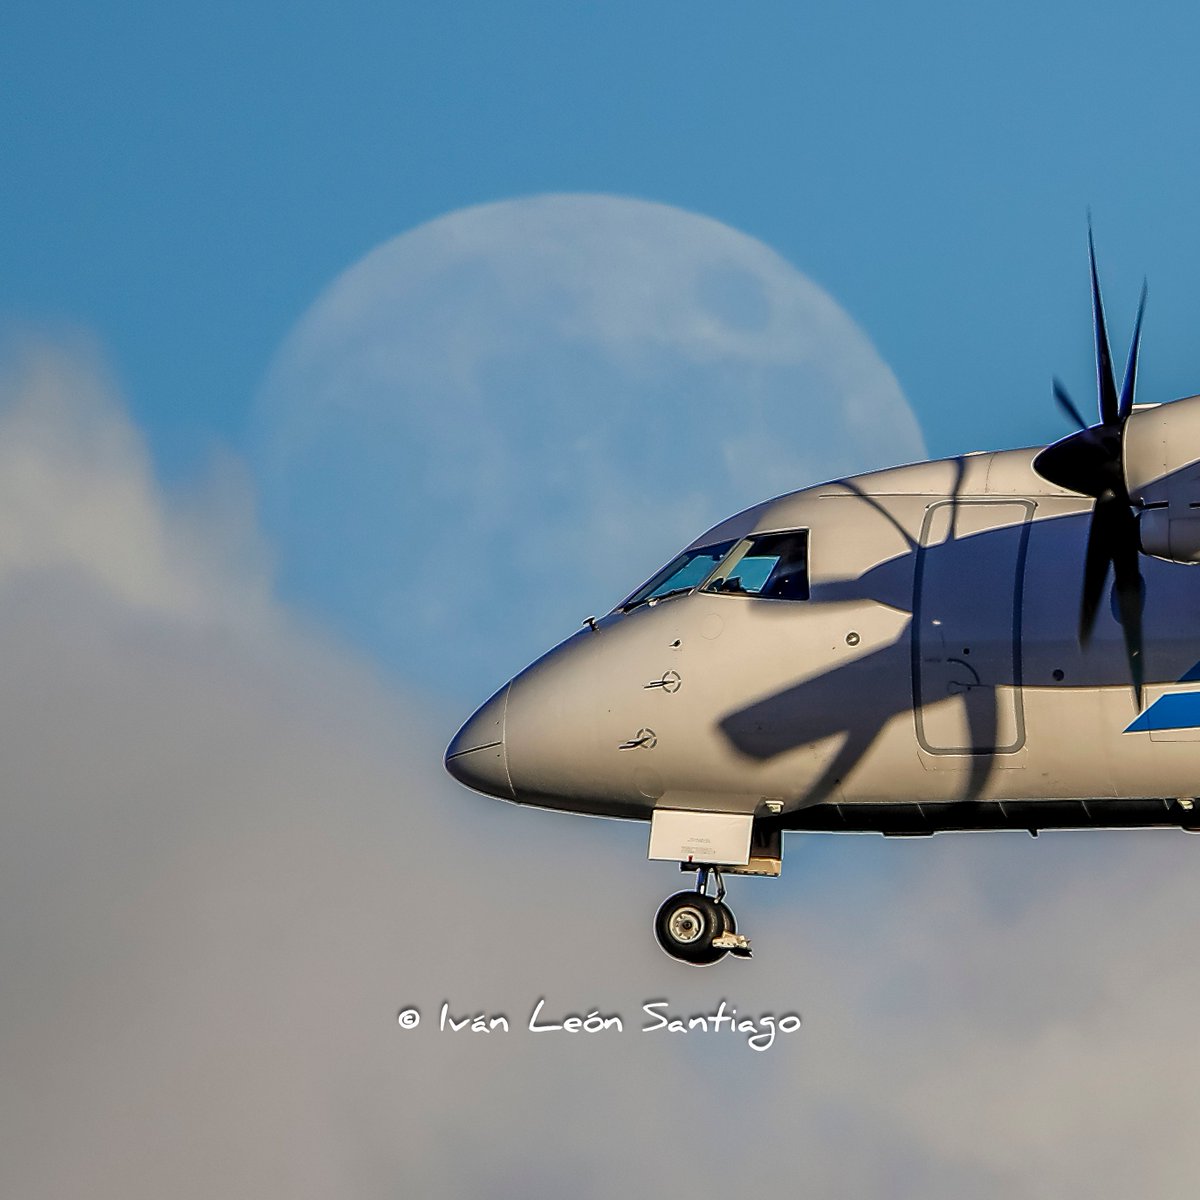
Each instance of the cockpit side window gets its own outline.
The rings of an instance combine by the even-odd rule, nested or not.
[[[787,600],[807,600],[809,596],[808,551],[808,530],[754,536],[740,543],[705,585],[703,591],[710,593],[750,595],[766,599]]]
[[[661,600],[667,597],[691,591],[711,575],[736,543],[731,540],[704,547],[685,551],[653,577],[619,606],[621,611],[627,611],[645,602]]]

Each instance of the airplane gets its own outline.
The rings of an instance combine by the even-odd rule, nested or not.
[[[713,526],[605,616],[595,619],[504,684],[459,730],[444,755],[449,774],[477,792],[519,804],[649,822],[649,857],[696,873],[695,887],[669,896],[655,916],[655,937],[668,956],[696,967],[752,952],[725,899],[725,875],[780,875],[784,832],[869,832],[902,836],[958,831],[1173,827],[1200,833],[1200,574],[1189,570],[1200,561],[1200,395],[1150,406],[1133,402],[1146,289],[1144,284],[1121,390],[1116,387],[1090,226],[1088,237],[1100,421],[1088,424],[1057,379],[1052,394],[1078,430],[1049,446],[962,455],[821,483],[756,505]]]

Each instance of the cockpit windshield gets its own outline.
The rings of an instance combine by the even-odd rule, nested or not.
[[[780,600],[807,600],[809,596],[808,555],[808,531],[799,531],[755,536],[743,541],[702,589],[707,593],[740,594]]]
[[[621,610],[626,612],[643,603],[660,600],[670,596],[689,592],[701,583],[718,567],[735,544],[733,540],[685,551],[663,569],[619,606]]]

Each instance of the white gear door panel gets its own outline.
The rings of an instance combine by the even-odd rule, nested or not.
[[[753,820],[752,814],[721,813],[656,808],[652,816],[648,858],[653,859],[702,864],[743,865],[748,864]]]

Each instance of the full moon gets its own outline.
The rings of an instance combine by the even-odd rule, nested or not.
[[[670,206],[606,195],[543,195],[453,212],[378,246],[329,285],[289,334],[269,370],[256,405],[254,452],[266,526],[279,545],[282,589],[410,682],[458,699],[478,699],[593,613],[604,612],[709,524],[762,499],[830,478],[925,456],[920,430],[893,375],[862,332],[830,296],[764,244],[717,221]]]

